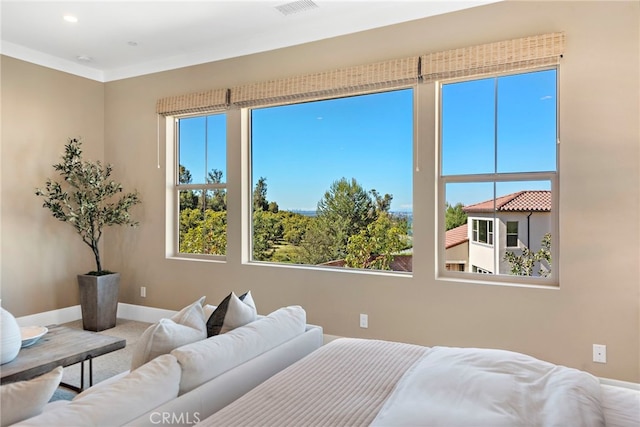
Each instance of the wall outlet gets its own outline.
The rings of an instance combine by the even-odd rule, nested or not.
[[[146,297],[146,287],[142,286],[141,288],[140,286],[140,296],[142,297]]]
[[[368,328],[368,315],[366,314],[360,314],[360,327],[363,328]]]
[[[606,345],[594,344],[593,345],[593,362],[600,363],[606,363]]]

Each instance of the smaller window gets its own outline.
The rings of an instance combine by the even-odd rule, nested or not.
[[[473,267],[472,265],[472,270],[474,273],[487,274],[493,274],[493,273],[485,269],[478,267],[474,265]]]
[[[493,221],[489,220],[479,220],[475,219],[477,220],[473,220],[473,241],[475,242],[484,243],[489,245],[493,245]]]
[[[518,247],[518,221],[506,221],[506,243],[507,247]]]

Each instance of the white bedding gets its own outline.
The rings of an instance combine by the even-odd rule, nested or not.
[[[540,426],[605,426],[604,417],[601,408],[601,393],[598,379],[585,372],[548,363],[523,354],[500,350],[434,347],[407,372],[374,420],[372,426]]]
[[[394,426],[605,426],[602,406],[601,387],[598,380],[588,373],[547,363],[518,353],[496,350],[427,347],[373,340],[339,339],[324,346],[270,379],[225,408],[202,421],[203,426]]]

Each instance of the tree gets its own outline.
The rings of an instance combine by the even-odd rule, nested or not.
[[[187,253],[216,255],[222,255],[226,254],[227,237],[226,228],[226,212],[215,212],[209,209],[204,212],[204,216],[198,209],[182,210],[180,220],[180,253]]]
[[[195,191],[191,190],[184,190],[179,193],[180,206],[179,207],[180,211],[187,209],[194,209],[198,207],[199,198]],[[189,170],[183,165],[179,165],[179,173],[178,180],[180,184],[190,184],[192,181],[192,176]]]
[[[267,211],[269,208],[269,204],[266,197],[267,193],[267,186],[265,177],[260,177],[257,182],[254,189],[253,194],[253,206],[254,212],[261,211]]]
[[[347,247],[347,254],[345,261],[347,267],[384,270],[389,270],[395,254],[397,254],[408,246],[407,237],[408,230],[406,221],[398,221],[393,219],[391,215],[386,212],[381,212],[375,221],[370,224],[356,235],[350,237]]]
[[[61,183],[47,178],[45,189],[36,189],[35,194],[44,198],[43,207],[48,208],[56,219],[70,224],[80,236],[83,242],[89,246],[93,252],[96,264],[96,271],[89,274],[101,275],[110,273],[102,269],[99,244],[105,226],[124,225],[135,226],[139,224],[130,217],[130,209],[141,201],[137,192],[129,193],[123,193],[122,185],[110,179],[112,167],[109,163],[103,167],[100,161],[92,162],[83,160],[81,146],[82,140],[74,138],[69,138],[61,163],[54,164],[53,167],[63,179]]]
[[[265,261],[270,260],[273,254],[275,245],[278,240],[282,238],[282,232],[283,228],[278,214],[267,211],[255,211],[253,215],[253,256],[254,260]]]
[[[522,249],[522,254],[518,255],[510,251],[506,252],[503,259],[510,264],[510,272],[512,275],[531,276],[533,275],[535,265],[539,262],[539,267],[538,274],[542,277],[548,277],[551,272],[551,233],[546,233],[543,237],[541,243],[541,249],[535,252],[526,247]]]
[[[329,247],[327,252],[331,254],[329,259],[341,259],[345,257],[347,244],[350,237],[357,234],[376,218],[376,206],[369,193],[361,187],[353,177],[349,182],[345,177],[332,183],[329,190],[325,192],[324,196],[317,204],[317,219],[321,230],[316,230],[329,236]]]
[[[222,189],[214,189],[212,196],[207,198],[206,206],[214,211],[218,212],[227,211],[226,198],[226,192]],[[217,169],[212,169],[208,174],[206,179],[207,183],[212,184],[219,184],[222,182],[223,172]]]
[[[467,214],[463,211],[464,206],[462,203],[458,203],[454,206],[450,205],[447,201],[446,205],[445,218],[445,222],[446,230],[450,230],[459,226],[463,225],[467,223]]]

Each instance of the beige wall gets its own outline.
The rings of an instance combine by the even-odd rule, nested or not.
[[[116,173],[128,188],[138,188],[144,201],[136,213],[142,224],[137,230],[115,230],[105,237],[105,266],[122,273],[121,302],[177,309],[203,295],[214,304],[231,291],[252,290],[261,314],[290,303],[305,306],[309,322],[323,325],[327,334],[388,339],[431,345],[495,347],[521,351],[554,362],[587,370],[599,376],[640,382],[640,287],[639,106],[639,7],[637,2],[507,2],[295,47],[105,84],[104,98],[104,157],[116,165]],[[567,47],[560,71],[561,126],[560,169],[560,289],[545,289],[483,285],[434,279],[434,187],[433,86],[421,86],[420,171],[414,175],[415,255],[425,262],[414,262],[413,278],[242,264],[240,256],[240,189],[241,169],[239,135],[230,131],[229,168],[229,250],[226,264],[165,259],[165,156],[161,149],[161,168],[157,167],[156,101],[159,97],[292,75],[553,31],[566,31]],[[3,297],[26,294],[59,301],[10,303],[20,315],[75,303],[68,296],[75,271],[58,247],[65,232],[45,214],[29,191],[44,178],[69,130],[55,124],[61,136],[54,139],[49,131],[38,147],[44,154],[39,167],[29,171],[27,185],[13,176],[21,170],[5,159],[7,150],[13,155],[30,150],[27,139],[8,150],[3,128],[2,234],[16,221],[32,220],[10,235],[3,235],[2,257]],[[33,251],[50,258],[47,267],[62,264],[55,287],[34,264]],[[592,343],[607,344],[608,364],[591,363]],[[71,236],[65,246],[82,257],[81,265],[89,267],[90,259]],[[5,67],[17,74],[17,63],[3,64],[3,126],[5,119]],[[369,314],[369,329],[358,328],[358,313]],[[79,92],[94,84],[76,78]],[[17,119],[22,126],[30,120],[27,110]],[[5,189],[15,194],[20,211],[13,204]],[[139,298],[139,286],[147,286],[147,298]],[[101,116],[93,133],[100,141]],[[19,136],[21,127],[14,124],[11,136]],[[63,114],[52,106],[51,117]],[[91,101],[100,106],[101,93]],[[17,280],[27,271],[28,282]]]
[[[93,257],[89,248],[83,244],[70,226],[54,219],[42,206],[42,200],[34,194],[35,187],[43,187],[47,177],[56,177],[51,164],[58,163],[68,137],[80,136],[84,138],[84,150],[88,159],[102,159],[104,155],[104,84],[2,56],[1,61],[1,194],[1,285],[2,306],[17,316],[35,313],[79,304],[75,275],[91,270]]]

